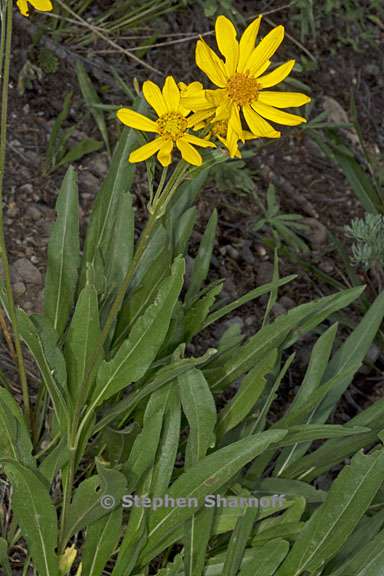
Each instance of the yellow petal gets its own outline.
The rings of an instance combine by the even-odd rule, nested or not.
[[[293,126],[306,122],[305,118],[282,111],[257,101],[252,104],[252,108],[263,117],[273,121],[279,124]]]
[[[24,16],[28,16],[29,15],[29,11],[28,4],[26,0],[17,0],[17,5],[21,14]]]
[[[206,43],[203,39],[199,39],[196,45],[196,54],[195,54],[197,66],[203,71],[214,84],[222,88],[226,86],[227,80],[224,63]]]
[[[53,8],[51,0],[29,0],[29,2],[36,10],[40,10],[42,12],[49,12],[54,9]]]
[[[235,157],[241,157],[241,155],[238,146],[238,141],[239,139],[237,135],[229,125],[227,135],[225,142],[224,142],[229,152],[230,156],[230,157],[234,158]]]
[[[269,67],[271,63],[270,59],[269,61],[268,59],[257,71],[253,76],[258,79],[258,77],[262,75]]]
[[[230,76],[234,74],[237,68],[239,53],[239,47],[237,39],[237,32],[232,22],[226,17],[221,15],[216,19],[215,30],[217,44],[220,51],[225,58],[225,69],[228,75]]]
[[[140,162],[146,160],[151,156],[157,152],[163,146],[164,139],[159,137],[155,139],[140,147],[132,152],[129,157],[129,162],[133,163]]]
[[[187,118],[188,124],[188,128],[196,128],[198,124],[202,123],[205,120],[213,115],[215,111],[212,107],[211,109],[207,110],[200,111],[192,114]]]
[[[260,25],[261,20],[261,16],[260,16],[252,22],[245,30],[241,37],[239,45],[239,58],[238,71],[242,72],[246,66],[247,62],[251,55],[255,47],[255,44]]]
[[[274,86],[282,81],[288,76],[295,64],[295,60],[290,60],[278,67],[268,74],[264,76],[260,76],[258,79],[258,83],[262,88],[266,88]]]
[[[284,27],[280,25],[276,27],[265,36],[253,51],[246,65],[245,70],[249,71],[251,74],[256,75],[258,71],[271,57],[279,47],[284,37]]]
[[[216,108],[215,120],[217,121],[226,120],[230,118],[231,112],[233,106],[231,101],[227,98],[221,105]]]
[[[129,127],[144,131],[153,132],[158,132],[157,126],[155,122],[141,114],[133,110],[126,108],[122,108],[117,111],[116,115],[121,122]]]
[[[165,103],[167,107],[168,111],[178,111],[179,106],[180,102],[180,91],[173,77],[172,76],[168,76],[165,81],[162,92]]]
[[[157,158],[164,168],[165,167],[171,165],[172,159],[173,141],[171,140],[165,140],[163,144],[161,146],[157,155]]]
[[[248,105],[245,105],[242,109],[245,119],[252,133],[257,137],[279,138],[281,133],[277,131],[267,122]]]
[[[144,97],[148,103],[154,109],[158,116],[160,116],[167,113],[167,107],[164,100],[162,93],[160,89],[154,82],[148,80],[143,83],[143,91]]]
[[[181,153],[183,159],[187,162],[193,165],[198,166],[202,165],[202,158],[199,152],[189,143],[183,138],[177,140],[176,144]]]
[[[231,112],[228,124],[229,128],[231,128],[235,133],[238,137],[239,139],[243,140],[243,130],[241,125],[240,114],[239,109],[237,105],[233,105],[231,109]]]
[[[258,95],[258,102],[279,108],[298,107],[310,102],[311,98],[306,95],[301,93],[287,92],[261,91]]]
[[[203,147],[204,148],[213,147],[211,148],[216,147],[214,143],[209,141],[210,140],[205,140],[191,134],[184,134],[183,139],[192,144]]]

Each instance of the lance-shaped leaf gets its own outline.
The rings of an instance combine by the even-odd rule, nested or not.
[[[214,430],[217,418],[215,403],[207,382],[199,369],[193,369],[178,378],[178,387],[183,409],[189,423],[189,433],[185,457],[185,469],[189,468],[205,457],[209,448],[214,446],[215,440]],[[184,547],[185,568],[186,576],[199,576],[203,573],[206,555],[206,551],[211,533],[215,511],[214,509],[203,509],[197,511],[185,525]]]
[[[210,218],[200,244],[197,255],[194,261],[192,273],[189,285],[185,299],[186,306],[189,306],[200,291],[207,276],[210,264],[216,232],[217,224],[217,212],[215,209]]]
[[[190,430],[186,449],[185,462],[185,467],[188,468],[195,464],[205,456],[209,448],[214,446],[215,440],[214,429],[217,417],[215,403],[207,382],[204,377],[201,371],[197,369],[193,369],[178,377],[178,386],[183,409],[188,421]]]
[[[276,572],[276,570],[288,553],[289,548],[289,544],[286,540],[276,539],[269,542],[260,548],[255,548],[254,557],[254,562],[248,564],[240,571],[239,576],[273,576]]]
[[[88,478],[81,483],[76,490],[71,504],[64,529],[63,540],[66,544],[71,537],[79,531],[106,515],[111,513],[114,509],[120,506],[122,497],[126,492],[126,480],[124,475],[117,470],[106,468],[99,463],[97,464],[98,474]]]
[[[130,153],[137,144],[137,135],[134,130],[124,128],[113,155],[109,171],[97,195],[87,232],[83,259],[81,284],[85,284],[87,264],[92,264],[95,269],[96,277],[102,277],[104,273],[104,266],[108,261],[109,252],[116,241],[121,241],[121,238],[116,238],[115,234],[117,230],[121,230],[121,222],[116,230],[116,224],[122,207],[123,198],[130,194],[130,189],[133,181],[135,166],[127,161]],[[133,214],[125,213],[128,227],[133,221]],[[127,228],[127,234],[133,242],[132,231]],[[129,253],[132,253],[132,247],[129,247]]]
[[[362,287],[347,290],[297,307],[291,310],[286,314],[279,317],[273,322],[263,327],[256,335],[251,338],[236,352],[235,356],[228,359],[209,380],[211,388],[219,390],[227,386],[248,370],[269,351],[284,343],[285,347],[295,342],[300,335],[312,329],[335,311],[348,305],[362,293]]]
[[[87,378],[93,356],[98,346],[101,330],[100,332],[98,301],[96,288],[88,282],[81,292],[75,310],[68,332],[64,349],[68,373],[68,384],[69,392],[74,403],[80,405],[87,400],[88,390],[84,388],[86,380],[92,385],[92,380]],[[98,358],[98,363],[102,360],[100,351]]]
[[[102,518],[91,524],[87,530],[84,548],[82,556],[82,576],[101,576],[104,568],[114,551],[118,543],[120,536],[122,520],[122,508],[117,508]]]
[[[101,365],[97,377],[97,382],[91,403],[92,408],[143,376],[155,358],[162,344],[167,332],[174,308],[183,284],[184,262],[181,258],[177,258],[172,267],[171,275],[163,281],[155,301],[138,320],[133,327],[128,339],[124,342],[112,360],[108,362],[104,361]]]
[[[48,264],[45,282],[44,299],[44,308],[46,316],[50,319],[55,330],[61,335],[66,325],[73,305],[78,277],[78,269],[80,261],[79,230],[79,214],[78,197],[76,173],[73,167],[69,167],[64,179],[56,204],[57,218],[52,230],[51,237],[48,246]]]
[[[47,320],[43,317],[34,316],[30,317],[22,310],[18,308],[17,317],[21,337],[28,347],[39,369],[55,410],[55,413],[62,431],[68,426],[69,412],[68,397],[66,389],[66,368],[63,356],[57,345],[58,335]]]
[[[203,506],[205,497],[210,494],[214,494],[230,480],[245,465],[263,451],[271,444],[277,442],[285,436],[286,430],[276,430],[261,433],[241,440],[223,448],[207,456],[194,465],[179,477],[169,489],[168,494],[170,498],[193,498],[199,506]],[[142,554],[151,555],[151,550],[156,550],[157,545],[176,527],[192,516],[197,508],[191,507],[175,507],[159,509],[153,512],[149,519],[149,527],[148,542]]]
[[[47,487],[34,472],[25,466],[16,462],[5,463],[4,469],[11,482],[13,489],[12,505],[14,515],[28,546],[35,567],[40,576],[58,576],[59,572],[57,557],[55,553],[58,535],[56,510],[51,500]]]
[[[10,393],[5,388],[0,388],[0,453],[2,458],[10,458],[16,461],[24,464],[32,468],[36,465],[31,453],[33,448],[29,433],[23,416],[16,402]]]
[[[326,500],[306,524],[285,562],[278,572],[278,576],[300,576],[304,571],[314,572],[320,568],[325,562],[332,558],[345,542],[353,531],[368,508],[384,480],[384,448],[368,456],[358,453],[353,459],[351,465],[344,468],[332,485]]]

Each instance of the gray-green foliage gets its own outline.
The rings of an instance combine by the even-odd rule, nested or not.
[[[352,239],[353,243],[352,247],[353,259],[353,263],[358,266],[362,266],[365,270],[369,270],[372,266],[376,265],[383,266],[384,258],[384,216],[377,214],[366,213],[364,218],[357,218],[353,219],[350,225],[345,227],[346,236]]]

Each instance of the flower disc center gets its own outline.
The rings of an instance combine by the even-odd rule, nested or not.
[[[249,104],[257,99],[259,87],[256,79],[248,76],[249,75],[241,73],[237,73],[228,81],[227,88],[227,92],[230,99],[235,103],[241,106]]]
[[[186,119],[178,112],[169,112],[164,114],[157,120],[157,124],[160,135],[170,138],[175,141],[183,136],[187,128],[188,123]]]

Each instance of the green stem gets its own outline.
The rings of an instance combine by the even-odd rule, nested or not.
[[[2,51],[1,58],[4,53],[4,63],[2,87],[1,115],[0,134],[0,256],[2,265],[10,319],[12,326],[18,370],[22,392],[25,415],[28,424],[33,428],[32,418],[27,380],[21,343],[18,329],[15,306],[11,282],[11,277],[9,263],[7,254],[4,230],[3,205],[3,189],[5,165],[7,136],[8,100],[9,74],[10,70],[11,50],[12,28],[12,0],[8,0],[6,11],[6,35],[2,34],[1,42],[2,46]]]

